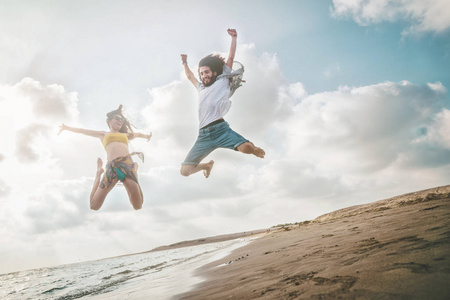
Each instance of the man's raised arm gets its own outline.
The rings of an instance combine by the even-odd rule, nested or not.
[[[187,55],[185,54],[181,54],[182,63],[184,67],[185,73],[187,77],[196,88],[198,83],[198,82],[195,76],[188,66],[187,61]]]
[[[237,31],[234,29],[228,29],[227,31],[230,36],[232,37],[229,53],[228,58],[226,64],[231,70],[232,68],[234,59],[237,45]]]

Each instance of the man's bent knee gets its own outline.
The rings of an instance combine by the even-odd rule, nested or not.
[[[192,165],[183,165],[180,170],[180,174],[183,176],[187,177],[191,175],[192,173],[192,169],[196,167]]]

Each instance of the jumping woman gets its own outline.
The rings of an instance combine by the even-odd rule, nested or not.
[[[137,133],[133,132],[131,125],[122,112],[122,105],[117,109],[106,114],[107,117],[106,122],[109,127],[109,132],[103,131],[99,131],[70,127],[63,124],[60,127],[60,133],[65,130],[86,135],[100,139],[105,149],[107,157],[106,172],[103,168],[103,161],[98,157],[96,175],[90,196],[90,208],[93,210],[99,210],[103,204],[107,195],[120,180],[127,191],[131,204],[135,210],[141,209],[143,204],[143,194],[137,178],[137,164],[133,162],[131,156],[138,155],[143,161],[143,154],[140,152],[129,153],[128,141],[137,138],[144,138],[150,140],[152,133],[148,134]]]

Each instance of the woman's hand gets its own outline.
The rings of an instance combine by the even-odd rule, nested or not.
[[[67,130],[67,126],[63,124],[61,125],[60,126],[60,130],[58,134],[59,135],[62,131]]]
[[[136,138],[142,138],[147,140],[147,142],[150,141],[151,137],[152,137],[152,133],[150,132],[148,135],[143,133],[135,132],[136,133],[129,134],[128,137],[130,140]]]

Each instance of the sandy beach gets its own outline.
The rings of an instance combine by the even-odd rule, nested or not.
[[[268,232],[248,245],[236,250],[226,257],[208,264],[197,270],[196,274],[205,280],[188,293],[178,295],[175,299],[355,299],[450,299],[450,186],[446,186],[403,195],[367,204],[342,209],[296,225]]]

